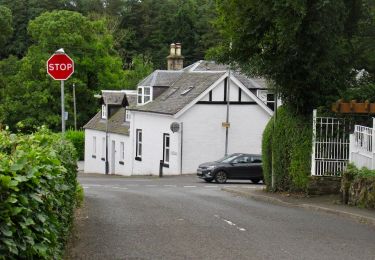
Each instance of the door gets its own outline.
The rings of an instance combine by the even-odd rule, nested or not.
[[[260,179],[263,178],[262,169],[262,164],[261,157],[255,156],[251,158],[250,168],[251,174],[250,172],[250,177],[256,177]]]
[[[237,179],[244,179],[248,178],[248,174],[250,161],[250,157],[245,155],[239,157],[234,160],[233,159],[231,170],[231,177]]]
[[[112,140],[111,151],[111,174],[115,174],[115,161],[116,157],[115,142],[116,141]]]

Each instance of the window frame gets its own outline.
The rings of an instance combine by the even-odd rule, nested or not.
[[[135,160],[140,161],[142,161],[143,143],[143,138],[142,129],[136,129],[136,155]]]
[[[102,104],[101,117],[103,119],[107,119],[107,106],[104,104]]]
[[[163,133],[163,166],[168,168],[169,167],[170,159],[170,134],[166,133]],[[168,147],[167,144],[167,138],[168,140]]]
[[[137,103],[138,105],[142,105],[152,101],[153,90],[152,87],[148,86],[139,86],[137,90]],[[145,93],[147,88],[148,91],[149,89],[149,94],[146,95]],[[147,96],[148,100],[146,101],[145,102]]]
[[[271,110],[274,110],[275,106],[275,94],[271,91],[266,90],[264,89],[259,89],[261,90],[257,90],[257,95],[260,100],[268,106]],[[268,96],[271,95],[273,95],[273,100],[268,100]],[[273,106],[273,109],[272,108]]]
[[[92,145],[93,143],[92,150],[92,158],[96,158],[96,136],[93,136],[93,141]]]
[[[102,155],[101,160],[104,161],[105,161],[106,153],[106,141],[105,137],[102,137]]]
[[[125,143],[120,141],[120,159],[119,164],[124,165],[125,157]]]

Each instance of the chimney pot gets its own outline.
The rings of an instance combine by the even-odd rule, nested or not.
[[[170,46],[170,55],[176,55],[176,44],[172,43]]]
[[[176,56],[181,56],[181,43],[176,43]]]

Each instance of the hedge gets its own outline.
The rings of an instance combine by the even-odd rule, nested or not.
[[[312,126],[312,121],[311,117],[297,115],[293,113],[286,107],[280,107],[278,110],[276,123],[272,117],[263,133],[262,146],[263,170],[265,182],[268,190],[272,190],[271,186],[272,178],[272,166],[274,169],[274,191],[306,191],[308,187],[311,163]],[[274,161],[272,162],[272,151]]]
[[[375,209],[375,171],[364,168],[360,169],[356,168],[353,164],[349,164],[346,171],[343,174],[341,182],[341,187],[342,197],[343,203],[363,208],[370,208]]]
[[[73,219],[73,212],[76,202],[76,191],[78,186],[76,178],[77,173],[76,164],[77,158],[75,150],[72,144],[64,139],[59,135],[50,133],[48,130],[42,129],[31,135],[15,135],[4,131],[0,132],[0,255],[0,259],[61,259],[66,239]]]
[[[84,141],[85,143],[84,131],[82,130],[73,131],[75,130],[69,130],[67,131],[66,131],[65,135],[68,140],[72,142],[77,152],[79,161],[80,160],[84,160]]]

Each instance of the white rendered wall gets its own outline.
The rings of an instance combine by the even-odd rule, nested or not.
[[[163,167],[163,175],[175,175],[180,174],[180,145],[179,147],[180,134],[171,132],[170,127],[171,123],[178,121],[170,116],[166,116],[154,113],[148,113],[132,111],[131,127],[130,137],[132,141],[132,152],[129,158],[132,162],[132,166],[130,170],[133,175],[159,175],[159,168],[160,162],[163,158],[163,134],[166,133],[170,135],[170,157],[169,168]],[[136,129],[142,129],[142,161],[135,160],[136,154]]]
[[[84,173],[98,173],[105,174],[105,132],[96,130],[86,129],[85,132],[85,158]],[[129,166],[129,161],[126,156],[129,151],[127,151],[130,143],[129,137],[125,135],[121,135],[112,133],[108,133],[108,154],[109,170],[109,174],[130,175]],[[120,156],[120,142],[124,142],[125,150],[125,156],[124,165],[120,164],[121,159]],[[94,135],[96,138],[96,158],[93,158],[93,139]],[[115,146],[114,149],[114,157],[112,157],[113,153],[112,141],[114,141]]]

